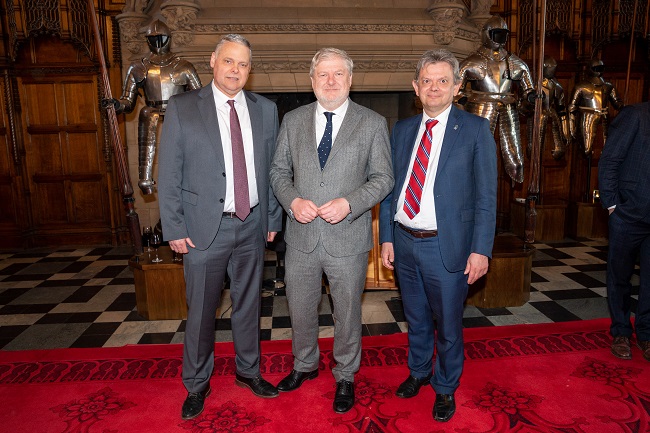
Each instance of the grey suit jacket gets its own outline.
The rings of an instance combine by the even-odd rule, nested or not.
[[[207,249],[216,237],[222,217],[226,192],[226,179],[222,143],[211,84],[200,89],[176,95],[171,98],[167,108],[160,142],[159,163],[159,181],[158,190],[161,221],[165,240],[174,240],[189,237],[200,251]],[[245,91],[253,134],[255,171],[259,200],[259,209],[266,218],[262,218],[259,234],[265,238],[268,231],[280,231],[282,226],[282,211],[269,185],[269,169],[274,152],[278,128],[277,105],[262,96]]]
[[[328,254],[337,257],[349,256],[369,251],[372,247],[372,220],[371,209],[386,196],[393,186],[390,149],[386,119],[374,112],[351,101],[333,146],[324,170],[320,168],[317,150],[318,143],[321,137],[316,137],[315,122],[316,102],[299,108],[286,114],[281,125],[276,151],[271,168],[271,183],[276,196],[284,208],[288,211],[293,200],[298,197],[313,201],[318,207],[335,198],[345,197],[350,204],[352,212],[340,223],[332,225],[318,217],[307,225],[288,218],[285,239],[289,246],[306,253],[313,252],[320,238]]]

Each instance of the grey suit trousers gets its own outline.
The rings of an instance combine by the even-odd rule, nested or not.
[[[318,345],[319,329],[318,307],[322,296],[322,276],[324,272],[328,279],[333,302],[334,334],[333,354],[336,365],[333,369],[333,374],[336,381],[345,380],[353,382],[355,373],[359,370],[361,355],[361,298],[364,290],[368,261],[368,252],[344,257],[335,257],[328,254],[320,240],[314,251],[306,254],[287,245],[286,258],[285,282],[293,333],[292,346],[294,357],[294,369],[303,372],[313,371],[319,367],[319,349]]]
[[[231,320],[237,373],[248,378],[259,376],[260,348],[259,340],[262,278],[264,261],[264,239],[261,235],[261,213],[258,205],[243,222],[236,218],[222,218],[220,228],[214,241],[205,251],[191,248],[184,258],[187,303],[189,309],[185,332],[182,375],[184,384],[188,392],[199,392],[207,388],[214,366],[215,314],[221,298],[226,271],[230,277],[230,294],[232,302]]]

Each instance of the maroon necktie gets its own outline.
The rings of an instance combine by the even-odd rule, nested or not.
[[[245,156],[241,129],[237,113],[234,104],[235,100],[229,100],[230,110],[230,130],[232,150],[234,191],[235,213],[240,220],[244,221],[250,213],[250,204],[248,180]]]
[[[430,119],[426,121],[425,130],[422,136],[416,155],[411,174],[405,194],[404,206],[404,210],[409,218],[412,219],[419,213],[422,194],[429,161],[432,142],[431,130],[439,121]]]

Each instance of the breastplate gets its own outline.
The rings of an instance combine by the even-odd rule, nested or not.
[[[486,59],[485,66],[485,77],[481,80],[472,81],[471,84],[472,89],[487,93],[505,95],[509,95],[511,92],[512,81],[510,77],[509,69],[507,66],[507,61],[501,61],[490,59]]]
[[[599,110],[603,108],[605,99],[606,98],[604,86],[588,85],[582,89],[582,100],[580,108],[584,108],[596,110]]]
[[[174,71],[174,64],[166,65],[161,65],[149,64],[144,88],[147,101],[152,102],[163,102],[165,105],[171,96],[184,92],[184,86],[173,82],[172,76]]]

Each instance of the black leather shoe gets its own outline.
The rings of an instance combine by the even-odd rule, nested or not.
[[[189,392],[183,404],[182,409],[182,419],[187,420],[193,419],[202,413],[204,407],[204,403],[205,399],[212,391],[209,385],[205,390],[197,393]]]
[[[399,386],[395,394],[397,397],[404,398],[411,398],[417,395],[421,387],[426,384],[429,383],[432,376],[430,373],[427,377],[420,379],[416,378],[411,375]]]
[[[337,387],[333,405],[333,408],[335,412],[340,414],[348,412],[354,405],[355,398],[354,393],[354,383],[344,380],[340,380],[342,381],[337,382]]]
[[[437,394],[436,397],[433,410],[433,416],[435,420],[441,422],[445,422],[450,420],[454,414],[456,409],[455,399],[453,394]]]
[[[264,398],[273,398],[279,395],[278,389],[264,379],[263,379],[261,375],[254,378],[246,378],[236,373],[236,377],[235,382],[238,386],[248,388],[253,392],[256,396]]]
[[[308,372],[301,372],[294,370],[288,375],[280,381],[277,387],[278,391],[287,392],[292,391],[300,387],[304,381],[308,380],[312,380],[318,377],[319,371],[318,369]]]

